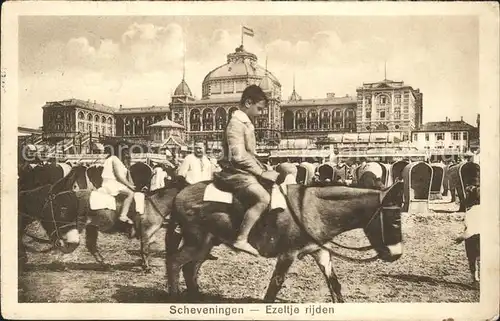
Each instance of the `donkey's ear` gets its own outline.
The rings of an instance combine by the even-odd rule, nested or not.
[[[402,181],[397,181],[391,186],[384,190],[380,193],[380,203],[383,205],[396,204],[401,205],[403,201],[403,194],[404,182]]]

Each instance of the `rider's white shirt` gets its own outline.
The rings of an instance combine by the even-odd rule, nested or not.
[[[185,158],[180,166],[178,170],[178,175],[185,177],[187,184],[194,184],[198,182],[203,181],[211,180],[213,172],[212,164],[208,158],[209,157],[204,156],[201,158],[196,157],[194,154],[188,154]]]

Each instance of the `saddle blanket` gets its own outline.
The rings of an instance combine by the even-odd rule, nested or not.
[[[296,182],[292,175],[287,175],[284,182],[281,185],[274,184],[271,193],[271,202],[270,206],[271,210],[278,209],[287,209],[287,204],[285,196],[287,189],[287,185],[292,184],[296,184]],[[230,204],[233,202],[233,194],[229,192],[222,191],[215,187],[214,183],[210,183],[205,190],[203,201],[209,201],[218,202]],[[281,186],[285,194],[285,195],[280,191],[280,186]]]
[[[105,209],[116,210],[116,199],[112,196],[104,192],[100,189],[99,190],[91,192],[90,197],[89,204],[90,202],[90,209],[93,210]]]
[[[91,192],[89,203],[90,203],[90,209],[92,210],[107,209],[116,210],[117,206],[116,205],[116,198],[106,193],[104,188],[99,190]],[[136,212],[140,214],[144,214],[145,202],[145,193],[135,192],[134,197],[135,208]]]

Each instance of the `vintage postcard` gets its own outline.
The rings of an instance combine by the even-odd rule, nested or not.
[[[36,319],[361,320],[490,320],[498,318],[499,286],[499,169],[499,8],[497,2],[421,3],[357,3],[240,1],[208,2],[41,2],[5,2],[2,12],[1,87],[1,312],[5,319]]]

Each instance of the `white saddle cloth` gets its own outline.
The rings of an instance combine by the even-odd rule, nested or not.
[[[116,210],[117,207],[116,202],[116,198],[112,196],[105,192],[107,190],[99,188],[101,189],[91,192],[89,203],[90,203],[90,209],[92,210],[107,209]],[[135,194],[134,192],[135,210],[140,214],[144,214],[145,202],[145,193],[136,192]]]
[[[233,194],[229,192],[221,191],[220,189],[216,188],[214,184],[210,183],[205,190],[203,201],[209,201],[225,203],[229,204],[233,203]],[[280,190],[279,185],[274,184],[271,193],[271,202],[270,206],[271,210],[278,209],[278,208],[283,209],[287,208],[285,196]],[[287,185],[292,184],[296,184],[295,177],[291,174],[285,178],[285,181],[281,185],[286,195],[287,189]]]
[[[116,198],[103,191],[103,189],[99,189],[99,190],[91,192],[89,201],[91,210],[107,209],[116,210]]]

